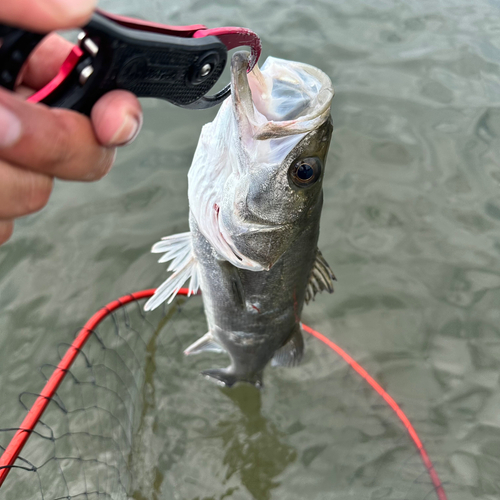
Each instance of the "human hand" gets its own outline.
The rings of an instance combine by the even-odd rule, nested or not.
[[[90,119],[70,110],[52,109],[40,104],[27,103],[22,97],[27,87],[33,90],[39,90],[56,75],[62,63],[71,50],[72,44],[52,33],[37,48],[28,61],[16,93],[0,89],[0,245],[10,238],[16,218],[38,211],[46,205],[51,194],[54,178],[69,180],[90,181],[100,179],[111,169],[116,153],[116,147],[131,142],[139,132],[142,122],[142,112],[139,102],[133,94],[123,91],[114,91],[105,95],[97,102],[92,110]],[[0,22],[14,26],[44,32],[84,25],[94,9],[97,0],[3,0],[0,4]]]

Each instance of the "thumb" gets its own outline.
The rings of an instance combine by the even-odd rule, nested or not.
[[[16,27],[22,28],[42,33],[47,33],[53,30],[78,27],[84,25],[90,17],[97,4],[97,0],[2,0],[0,3],[0,22]]]

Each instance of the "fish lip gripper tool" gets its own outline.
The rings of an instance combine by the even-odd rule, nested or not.
[[[228,51],[239,46],[249,46],[251,50],[250,72],[261,55],[261,41],[255,33],[245,28],[229,27],[207,29],[204,25],[170,26],[107,13],[97,9],[87,25],[83,27],[79,37],[79,44],[73,48],[53,80],[27,99],[31,102],[41,102],[50,106],[70,109],[89,115],[93,105],[103,94],[116,89],[128,90],[139,97],[154,97],[166,100],[178,106],[191,109],[204,109],[220,104],[230,93],[230,84],[212,96],[207,95],[219,79],[226,64]],[[29,56],[46,35],[0,25],[0,86],[13,90],[23,67]]]

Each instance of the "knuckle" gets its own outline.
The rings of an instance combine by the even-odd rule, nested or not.
[[[10,239],[13,233],[14,225],[12,221],[0,221],[0,245],[1,245],[6,242]]]

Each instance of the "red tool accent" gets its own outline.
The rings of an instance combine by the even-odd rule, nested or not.
[[[218,37],[228,50],[242,46],[250,46],[252,55],[248,71],[252,70],[259,58],[262,50],[260,38],[252,31],[246,28],[234,27],[208,28],[203,25],[179,26],[171,26],[127,17],[108,13],[99,9],[95,9],[101,15],[125,27],[139,30],[152,32],[186,38],[201,38],[209,36],[214,36]]]
[[[189,38],[193,37],[194,33],[200,30],[206,29],[206,26],[200,24],[187,26],[172,26],[128,17],[109,13],[99,9],[95,9],[98,13],[112,21],[127,28],[136,29],[140,31],[145,31],[185,38]]]
[[[246,28],[232,27],[225,27],[221,28],[216,28],[200,30],[193,34],[193,38],[200,38],[210,36],[216,36],[222,41],[228,50],[242,46],[249,46],[251,49],[251,57],[248,72],[252,70],[260,57],[262,48],[260,38],[252,31]]]
[[[65,80],[70,74],[78,63],[84,52],[77,46],[75,46],[70,53],[62,65],[57,75],[47,84],[41,89],[27,99],[29,102],[36,103],[40,102],[57,89]]]
[[[218,37],[228,50],[242,46],[249,46],[251,50],[251,57],[248,72],[252,70],[261,55],[261,42],[259,37],[249,29],[236,27],[228,27],[208,29],[203,25],[177,26],[171,26],[112,14],[96,9],[98,13],[110,20],[122,26],[140,31],[151,32],[184,38],[202,38],[210,36]],[[85,53],[79,47],[75,46],[64,62],[55,78],[34,94],[28,98],[28,102],[37,103],[43,101],[59,87],[69,76]]]

